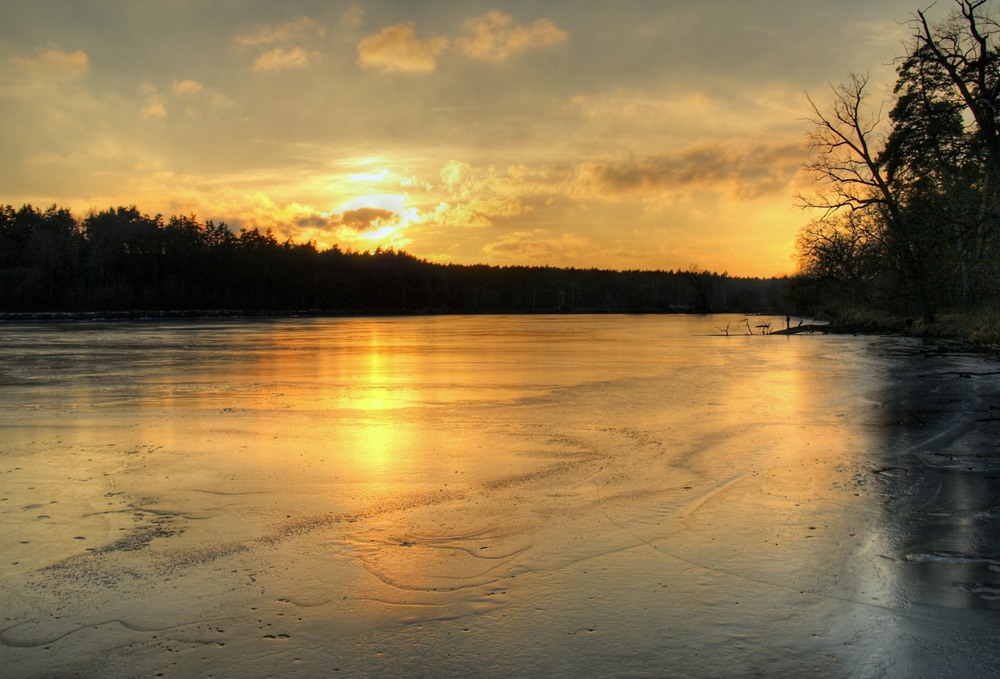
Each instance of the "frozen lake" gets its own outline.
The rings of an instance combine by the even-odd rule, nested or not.
[[[975,356],[931,351],[915,340],[822,335],[748,336],[740,316],[489,316],[473,317],[0,324],[0,674],[11,677],[528,676],[763,676],[842,677],[995,676],[1000,644],[1000,380],[998,366]]]

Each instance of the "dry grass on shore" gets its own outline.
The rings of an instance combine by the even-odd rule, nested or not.
[[[945,339],[953,339],[969,343],[978,347],[996,349],[1000,348],[1000,310],[993,308],[987,308],[959,313],[942,313],[931,323],[927,324],[918,319],[911,324],[908,332],[916,336]]]
[[[977,349],[1000,352],[1000,308],[985,307],[963,312],[939,312],[933,322],[927,323],[922,319],[882,316],[867,310],[853,310],[843,313],[831,322],[831,326],[857,332],[882,332],[899,333],[922,338],[957,341]]]

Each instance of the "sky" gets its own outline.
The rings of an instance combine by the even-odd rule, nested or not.
[[[830,99],[830,86],[857,71],[870,73],[876,98],[888,97],[894,75],[893,59],[904,52],[916,0],[692,0],[536,1],[339,0],[5,0],[0,35],[0,204],[68,207],[79,217],[113,206],[135,205],[143,212],[221,220],[234,229],[272,228],[277,238],[364,251],[391,247],[434,262],[620,269],[706,269],[741,276],[776,276],[795,272],[794,243],[799,229],[817,216],[797,207],[796,196],[816,189],[802,168],[807,159],[808,94],[821,105]]]

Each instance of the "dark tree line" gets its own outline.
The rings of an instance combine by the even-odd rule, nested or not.
[[[1000,47],[997,43],[1000,25],[992,15],[989,0],[955,0],[952,14],[935,25],[919,10],[912,19],[913,37],[905,54],[897,60],[897,76],[893,99],[881,108],[869,101],[869,77],[858,74],[834,89],[833,105],[826,111],[813,104],[812,159],[809,166],[824,188],[803,203],[822,210],[822,216],[802,230],[798,244],[800,261],[815,304],[833,315],[870,312],[910,317],[930,323],[943,313],[976,314],[996,308],[1000,295]]]
[[[321,252],[311,243],[279,242],[271,231],[241,229],[237,234],[222,223],[200,222],[194,217],[150,217],[134,207],[117,207],[94,213],[79,221],[67,210],[53,206],[45,210],[26,205],[17,210],[8,205],[0,207],[0,311],[29,313],[49,311],[220,310],[271,312],[311,310],[331,313],[468,313],[570,311],[668,312],[673,311],[778,311],[789,286],[786,279],[745,279],[707,272],[640,271],[449,265],[433,264],[391,249],[371,252],[343,251],[336,247]]]

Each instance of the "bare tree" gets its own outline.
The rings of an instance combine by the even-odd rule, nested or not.
[[[891,211],[898,211],[898,203],[878,161],[880,146],[876,136],[883,123],[881,111],[874,114],[867,107],[869,76],[852,72],[849,82],[830,87],[834,97],[829,113],[823,113],[812,98],[808,98],[813,115],[809,120],[814,126],[809,138],[812,155],[806,167],[826,187],[813,198],[799,198],[803,206],[824,209],[824,217],[845,208],[853,211],[881,204]]]
[[[878,259],[880,255],[882,234],[881,222],[859,211],[828,219],[815,220],[802,229],[797,240],[797,252],[803,272],[815,279],[851,283],[862,281],[876,272]]]
[[[803,207],[823,209],[823,220],[845,209],[850,215],[856,211],[874,213],[884,222],[887,250],[897,261],[916,298],[919,311],[926,322],[934,318],[929,292],[924,259],[917,236],[908,221],[901,196],[892,182],[881,159],[884,143],[880,135],[884,122],[880,109],[873,111],[868,105],[869,76],[853,72],[848,82],[831,87],[834,95],[829,113],[824,113],[810,97],[812,131],[810,135],[811,158],[806,167],[825,187],[812,198],[799,197]],[[812,236],[823,235],[824,231],[813,229]]]
[[[917,11],[916,28],[918,46],[925,48],[926,54],[948,74],[951,83],[970,113],[977,127],[991,175],[994,181],[1000,176],[1000,134],[998,130],[998,98],[1000,94],[1000,64],[998,64],[996,39],[1000,32],[1000,24],[986,14],[990,0],[956,0],[957,12],[936,27],[930,24],[924,11]]]

